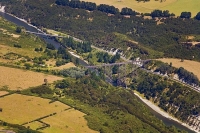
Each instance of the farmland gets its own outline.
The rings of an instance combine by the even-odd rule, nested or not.
[[[69,106],[57,101],[51,103],[50,100],[32,96],[29,96],[17,94],[13,94],[0,98],[1,99],[0,106],[3,110],[0,114],[1,121],[2,120],[10,123],[23,125],[27,127],[29,126],[31,129],[35,129],[43,127],[46,123],[47,124],[51,126],[44,129],[44,131],[42,130],[39,131],[46,132],[58,132],[62,133],[70,131],[71,132],[75,131],[75,132],[79,131],[92,132],[87,126],[87,123],[83,116],[85,115],[85,114],[79,111],[73,109]]]
[[[46,118],[42,120],[43,122],[48,123],[52,126],[49,128],[44,129],[43,132],[47,133],[64,132],[77,132],[88,133],[92,133],[96,131],[93,131],[87,127],[87,122],[83,117],[85,114],[77,110],[71,109],[68,110],[63,112],[62,112],[51,117]]]
[[[61,80],[63,78],[59,77],[50,75],[48,75],[41,73],[34,72],[30,71],[22,70],[14,68],[10,68],[2,66],[0,66],[0,74],[1,72],[0,79],[0,87],[7,86],[11,90],[19,90],[28,88],[34,86],[42,85],[44,82],[45,77],[47,79],[49,83],[51,83],[57,80]]]
[[[161,59],[158,60],[160,60],[169,64],[170,64],[171,61],[172,65],[172,66],[177,67],[177,68],[182,67],[189,71],[194,73],[196,76],[197,74],[197,76],[200,80],[200,69],[199,65],[200,67],[200,62],[192,61],[188,60],[184,60],[182,63],[180,59],[165,58]]]
[[[102,0],[86,0],[84,1],[94,2],[99,5],[100,4],[105,4],[112,5],[120,9],[121,9],[124,7],[128,7],[139,12],[145,13],[150,12],[155,9],[168,10],[173,13],[175,13],[178,17],[182,11],[188,11],[192,12],[192,16],[194,16],[200,11],[198,7],[200,6],[200,1],[198,0],[163,0],[163,2],[152,0],[149,2],[138,2],[135,0],[108,0],[110,1]]]

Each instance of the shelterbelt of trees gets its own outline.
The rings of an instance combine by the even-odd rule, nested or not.
[[[190,18],[190,13],[187,12],[182,14],[181,17],[177,18],[167,17],[174,15],[166,11],[162,11],[156,10],[151,13],[152,16],[162,17],[159,24],[155,19],[145,19],[141,16],[137,16],[132,9],[124,8],[120,12],[114,7],[106,5],[102,5],[96,6],[91,3],[70,1],[64,4],[59,0],[48,0],[38,1],[30,0],[26,1],[6,0],[0,0],[1,3],[6,5],[6,11],[26,20],[32,24],[41,28],[43,27],[58,30],[79,38],[86,41],[90,41],[92,44],[106,48],[110,48],[115,47],[122,51],[126,54],[130,53],[133,58],[139,56],[143,58],[171,57],[196,60],[200,61],[200,49],[199,45],[185,45],[183,42],[193,41],[187,37],[193,35],[196,42],[199,42],[200,27],[199,26],[200,22],[198,19],[200,14],[198,13],[194,20]],[[106,13],[112,13],[111,10],[117,10],[117,12],[110,15]],[[128,18],[123,15],[133,14]],[[92,5],[97,8],[91,9],[88,7],[93,7]],[[119,34],[123,36],[115,35]]]

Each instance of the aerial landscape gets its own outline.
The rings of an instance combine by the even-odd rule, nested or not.
[[[0,0],[0,132],[11,133],[200,133],[200,8],[200,0],[82,0]]]

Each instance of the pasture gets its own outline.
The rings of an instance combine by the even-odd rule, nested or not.
[[[41,85],[44,83],[44,79],[46,78],[50,84],[57,80],[62,80],[63,78],[51,75],[48,75],[41,73],[30,71],[24,70],[13,68],[6,67],[2,66],[0,66],[0,74],[1,72],[0,79],[0,87],[7,86],[8,86],[8,89],[13,90],[19,90],[26,89],[30,87]]]
[[[22,95],[18,94],[14,94],[3,97],[0,98],[0,106],[3,110],[0,114],[0,120],[1,120],[14,124],[18,124],[26,126],[24,127],[29,127],[36,130],[37,129],[42,132],[50,133],[57,132],[61,133],[72,132],[89,132],[87,133],[96,132],[88,128],[87,123],[87,122],[84,118],[85,114],[72,108],[69,106],[57,101],[53,102],[50,102],[51,100],[38,97]],[[43,129],[39,129],[37,128],[45,127],[47,124],[51,126]]]
[[[84,118],[84,116],[85,114],[77,110],[73,109],[70,109],[63,112],[61,112],[53,116],[43,119],[42,120],[42,121],[51,125],[49,128],[45,128],[42,132],[49,133],[53,133],[57,132],[62,133],[68,133],[66,132],[73,133],[71,132],[80,133],[94,133],[97,131],[94,131],[88,128],[87,123],[87,122]]]
[[[200,11],[199,7],[200,5],[200,1],[198,0],[163,0],[160,2],[162,0],[155,1],[156,0],[151,0],[148,2],[139,2],[135,0],[85,0],[83,1],[93,2],[97,4],[97,5],[101,4],[105,4],[112,5],[120,9],[120,11],[123,7],[127,7],[131,8],[136,11],[143,13],[147,13],[152,11],[156,9],[167,10],[171,11],[170,12],[170,13],[174,13],[177,15],[175,16],[180,16],[180,13],[184,11],[188,11],[192,12],[192,16],[194,16]]]
[[[162,59],[157,59],[163,62],[165,62],[169,64],[170,64],[171,61],[172,65],[172,66],[177,67],[177,68],[182,67],[187,70],[194,73],[200,80],[200,62],[193,61],[189,60],[185,60],[182,62],[181,63],[181,59],[164,58]]]

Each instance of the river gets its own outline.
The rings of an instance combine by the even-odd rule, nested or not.
[[[21,20],[17,19],[17,18],[5,13],[1,12],[0,11],[0,16],[1,16],[7,20],[14,23],[19,26],[23,26],[26,30],[33,32],[40,32],[37,28],[32,26]],[[195,133],[195,132],[191,130],[177,122],[173,120],[167,118],[158,113],[152,109],[148,106],[146,107],[150,109],[149,110],[159,119],[162,120],[165,124],[169,126],[172,125],[178,128],[186,131],[190,133]],[[48,43],[50,43],[54,45],[57,50],[61,45],[57,42],[52,39],[46,38],[42,38]],[[86,62],[80,59],[79,58],[79,62],[80,64],[85,66],[88,65]],[[144,101],[142,101],[139,99],[142,103]],[[44,36],[39,36],[42,37]]]

